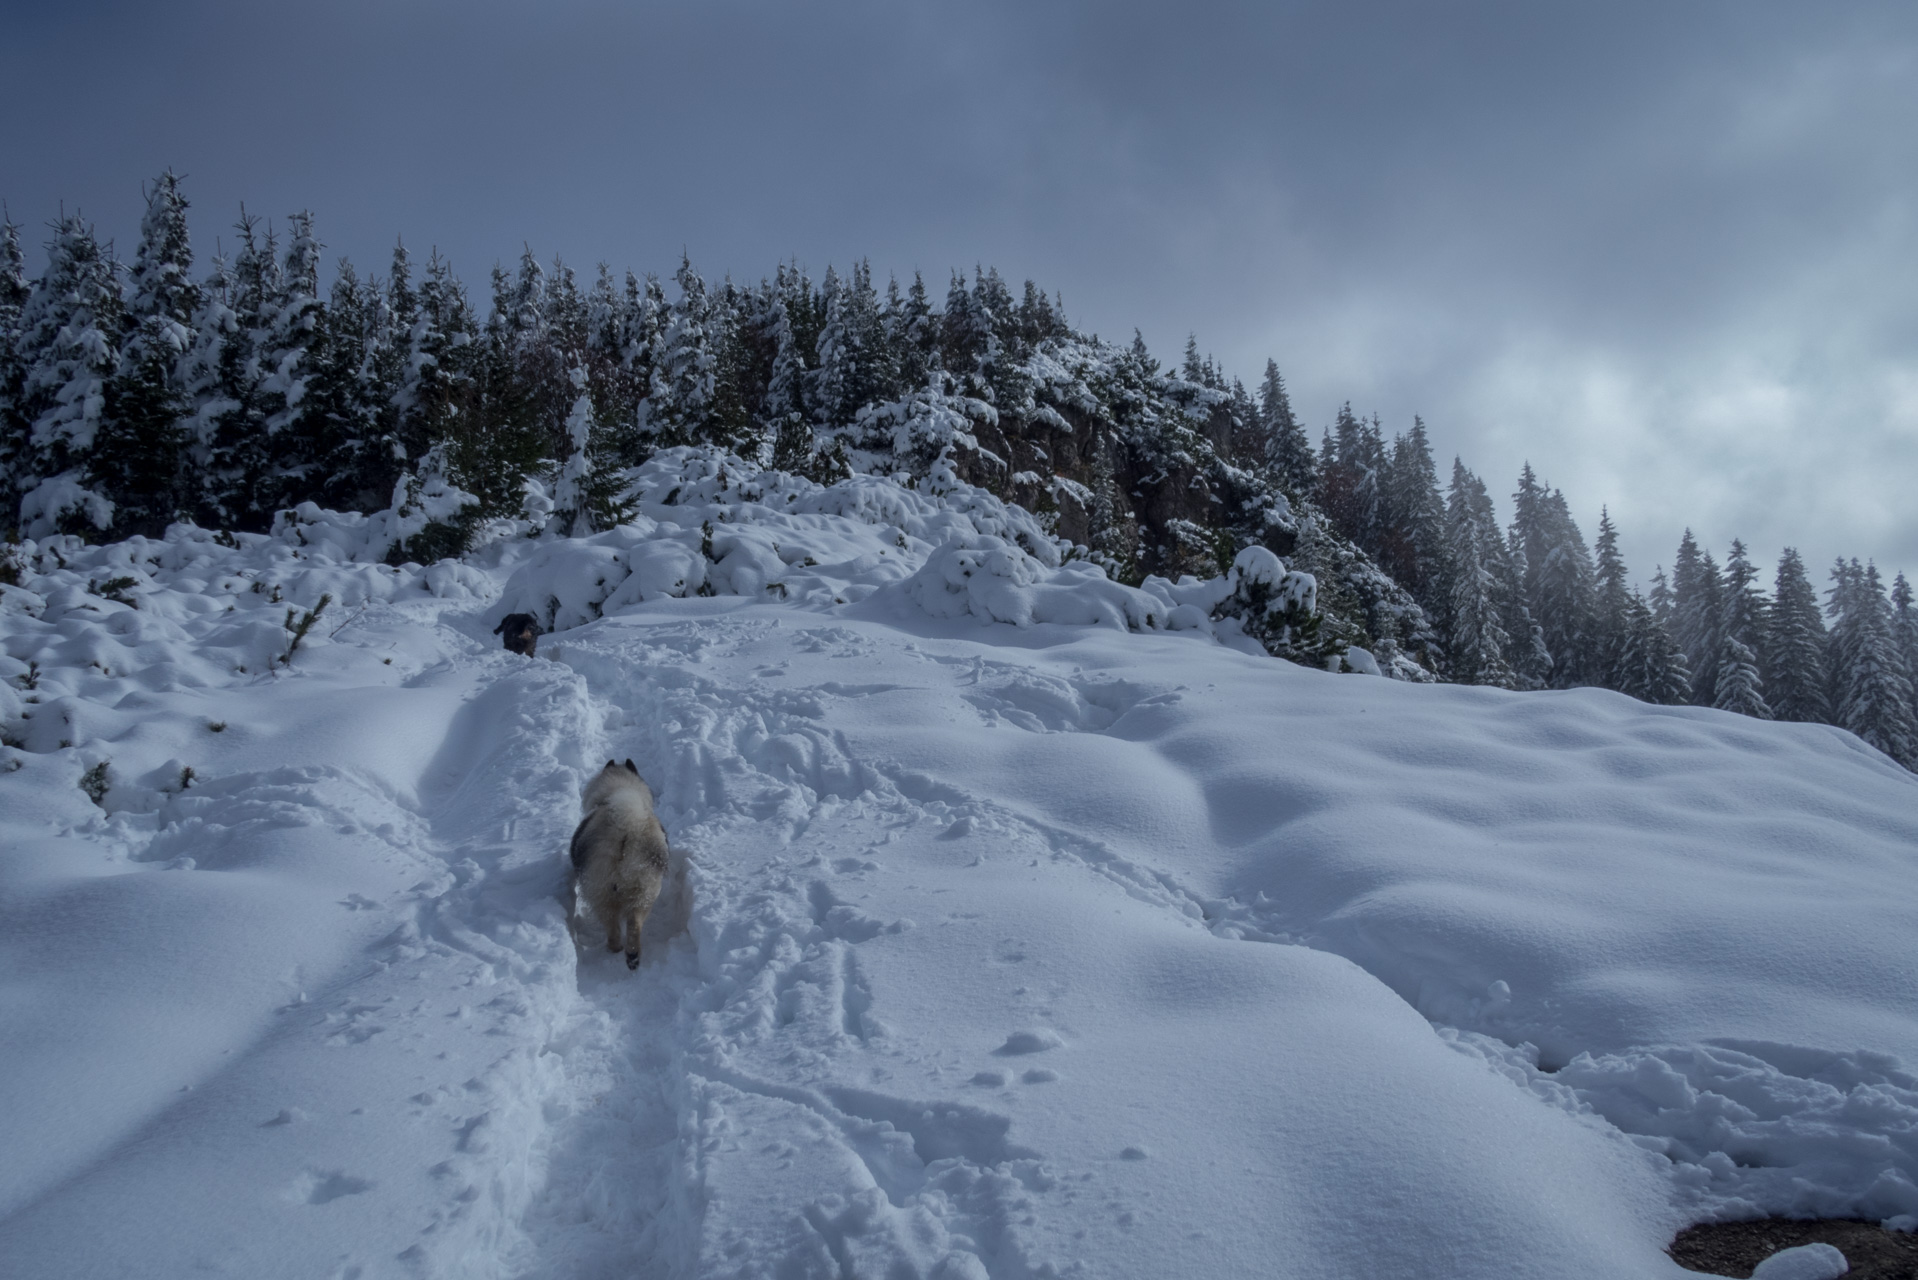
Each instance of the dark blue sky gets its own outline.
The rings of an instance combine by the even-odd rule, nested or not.
[[[1062,293],[1075,324],[1176,354],[1189,331],[1248,383],[1275,356],[1316,433],[1345,398],[1399,430],[1423,413],[1447,467],[1457,451],[1503,494],[1525,459],[1568,494],[1588,534],[1608,502],[1638,574],[1666,561],[1687,522],[1717,551],[1741,535],[1765,563],[1789,540],[1817,566],[1843,552],[1918,571],[1918,9],[1908,3],[1302,4],[529,3],[0,3],[0,197],[32,232],[65,200],[130,248],[144,180],[168,165],[185,174],[202,261],[241,205],[269,217],[311,207],[330,253],[381,266],[395,236],[446,252],[472,285],[528,242],[541,256],[667,272],[684,247],[704,274],[757,278],[794,255],[815,270],[865,255],[878,273],[924,271],[937,290],[952,267],[984,262]]]

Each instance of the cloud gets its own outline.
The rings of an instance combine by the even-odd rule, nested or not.
[[[1636,569],[1666,558],[1687,522],[1715,547],[1740,534],[1765,556],[1792,540],[1816,563],[1842,552],[1918,570],[1912,389],[1918,334],[1918,14],[1908,4],[1634,0],[1594,7],[1521,2],[1201,3],[665,3],[347,0],[324,8],[203,2],[16,7],[0,57],[0,169],[14,216],[31,224],[76,201],[125,244],[138,226],[138,183],[169,164],[188,174],[201,256],[240,205],[275,215],[310,206],[332,251],[376,267],[396,237],[442,248],[473,285],[524,245],[578,264],[668,270],[684,247],[703,271],[756,278],[786,257],[925,273],[937,293],[948,269],[984,261],[1062,292],[1075,323],[1120,338],[1138,326],[1161,353],[1176,354],[1188,333],[1249,379],[1275,356],[1315,424],[1348,399],[1400,430],[1422,412],[1441,450],[1460,453],[1501,493],[1527,457],[1572,499],[1587,528],[1610,503]]]

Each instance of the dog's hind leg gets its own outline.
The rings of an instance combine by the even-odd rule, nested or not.
[[[645,878],[635,889],[625,905],[624,914],[628,944],[625,953],[628,970],[637,969],[640,962],[642,932],[645,921],[660,893],[660,880],[656,874]]]

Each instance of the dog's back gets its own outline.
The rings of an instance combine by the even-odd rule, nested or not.
[[[647,915],[657,899],[668,868],[669,842],[653,810],[652,792],[629,759],[622,765],[611,761],[586,785],[581,802],[585,813],[572,838],[569,855],[578,897],[583,895],[606,933],[608,950],[624,950],[629,968],[637,968],[640,952],[640,933]]]

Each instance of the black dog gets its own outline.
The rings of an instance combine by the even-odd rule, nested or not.
[[[505,616],[494,630],[494,634],[503,636],[503,643],[506,650],[528,657],[535,656],[536,639],[540,632],[536,617],[526,613],[514,613]]]

